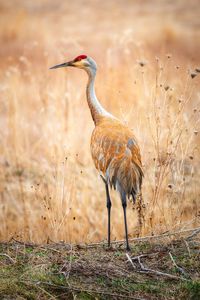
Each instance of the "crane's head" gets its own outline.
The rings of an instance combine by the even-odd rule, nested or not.
[[[61,64],[56,65],[50,68],[51,69],[53,69],[65,67],[74,67],[86,70],[87,72],[92,71],[96,71],[97,67],[97,66],[94,60],[91,58],[85,55],[80,55],[71,61],[66,62]]]

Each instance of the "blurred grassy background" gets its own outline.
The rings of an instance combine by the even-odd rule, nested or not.
[[[93,124],[85,97],[86,76],[82,71],[73,69],[49,71],[50,66],[70,60],[83,53],[93,57],[99,66],[96,87],[98,97],[106,109],[128,124],[133,129],[141,147],[145,176],[143,187],[144,206],[143,211],[145,218],[141,229],[138,224],[137,213],[129,204],[128,219],[130,236],[158,233],[176,229],[187,228],[199,225],[200,209],[199,203],[200,191],[200,140],[199,136],[200,98],[200,77],[198,73],[200,66],[200,8],[199,1],[151,1],[112,0],[106,1],[64,1],[58,0],[28,1],[22,0],[4,1],[0,0],[0,96],[0,240],[7,240],[13,238],[42,242],[63,240],[81,242],[97,241],[106,238],[107,228],[107,214],[104,187],[94,167],[90,154],[90,136],[93,128]],[[113,201],[112,218],[112,239],[122,238],[124,234],[123,218],[120,200],[114,191],[112,194]]]

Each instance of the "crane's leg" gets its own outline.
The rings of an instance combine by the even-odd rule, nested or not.
[[[110,247],[110,220],[111,210],[111,206],[112,206],[110,197],[109,192],[109,188],[107,182],[105,183],[106,191],[106,198],[107,202],[108,218],[108,247]]]
[[[126,210],[127,204],[126,195],[123,191],[121,194],[122,208],[123,206],[124,218],[125,229],[126,241],[126,248],[129,252],[130,250],[130,248],[128,240],[128,230],[127,223]]]
[[[101,177],[105,185],[106,191],[106,200],[107,204],[108,216],[108,247],[110,247],[110,224],[111,208],[112,205],[109,192],[109,187],[107,182],[105,178],[101,175]]]

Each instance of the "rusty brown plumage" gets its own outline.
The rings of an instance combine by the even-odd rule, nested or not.
[[[94,163],[96,168],[104,177],[111,187],[117,188],[121,192],[123,192],[129,196],[132,195],[134,201],[136,196],[140,192],[142,181],[143,173],[141,163],[141,157],[139,148],[135,138],[131,130],[125,125],[116,119],[107,117],[101,117],[98,121],[94,130],[92,134],[91,141],[91,152]]]

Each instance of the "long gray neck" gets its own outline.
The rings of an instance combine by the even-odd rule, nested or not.
[[[88,104],[90,109],[93,120],[95,124],[95,126],[97,122],[99,117],[102,116],[112,117],[113,119],[113,116],[104,109],[98,100],[95,93],[94,85],[96,73],[96,70],[94,69],[89,69],[88,71],[87,69],[88,76],[88,80],[86,92]]]

